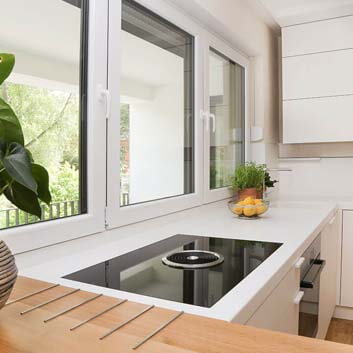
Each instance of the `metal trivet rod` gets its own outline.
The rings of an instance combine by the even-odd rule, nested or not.
[[[44,318],[44,323],[48,323],[47,322],[52,320],[75,309],[92,301],[102,296],[104,294],[98,294],[91,298],[85,300],[80,303],[76,304],[71,307],[66,309],[51,316],[45,319]]]
[[[37,291],[31,293],[23,296],[14,300],[8,302],[4,305],[9,305],[20,301],[35,295],[38,294],[39,294],[53,288],[60,286],[60,284],[56,284],[52,285],[43,289],[41,289]]]
[[[134,350],[138,348],[145,343],[154,336],[169,325],[171,323],[181,316],[184,312],[182,311],[180,312],[168,321],[162,325],[150,334],[147,336],[133,347]]]
[[[121,328],[132,321],[136,319],[148,311],[154,308],[156,306],[153,305],[149,306],[139,313],[128,319],[112,329],[98,339],[102,340],[113,333]]]
[[[127,300],[127,299],[120,301],[117,303],[96,314],[85,320],[70,328],[70,331],[72,331],[93,320],[113,309],[122,304],[128,301]]]
[[[22,315],[26,314],[34,310],[44,306],[51,303],[68,296],[77,292],[81,290],[79,289],[75,289],[67,293],[42,303],[32,307],[21,312],[19,313]]]

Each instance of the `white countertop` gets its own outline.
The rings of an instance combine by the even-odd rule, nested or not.
[[[245,323],[282,279],[338,209],[335,203],[323,202],[317,203],[301,202],[275,203],[260,220],[240,220],[229,212],[226,201],[222,201],[136,224],[79,239],[32,252],[28,254],[18,255],[16,259],[21,275],[83,289],[116,297],[159,306],[214,318]],[[60,278],[63,276],[177,234],[182,234],[277,242],[284,243],[279,249],[213,306],[209,308],[194,306],[81,283]]]

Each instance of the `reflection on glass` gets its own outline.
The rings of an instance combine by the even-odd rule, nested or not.
[[[47,220],[74,215],[86,212],[86,188],[84,159],[85,149],[84,141],[86,132],[82,125],[85,121],[85,102],[82,98],[85,93],[85,48],[86,19],[83,15],[87,1],[75,0],[53,0],[49,1],[31,0],[0,0],[0,8],[7,10],[0,22],[0,34],[1,52],[14,53],[16,62],[13,72],[0,88],[0,98],[10,103],[20,120],[23,128],[26,146],[31,150],[34,160],[49,170],[52,201],[51,207],[42,204],[42,220]],[[4,198],[0,196],[0,229],[41,221],[39,219],[18,209]]]
[[[244,111],[245,102],[244,89],[244,68],[232,61],[215,50],[211,49],[209,59],[209,83],[210,111],[215,117],[214,121],[211,120],[210,139],[210,189],[214,189],[231,186],[231,176],[234,172],[236,166],[244,162],[244,122],[245,118]]]
[[[120,135],[120,171],[121,187],[120,204],[124,206],[174,196],[192,193],[194,188],[193,137],[193,37],[131,0],[124,0],[122,7],[122,45]]]

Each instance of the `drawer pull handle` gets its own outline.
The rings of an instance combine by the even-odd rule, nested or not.
[[[296,269],[300,269],[303,264],[305,260],[305,259],[306,258],[302,257],[296,262],[295,267]]]
[[[304,295],[304,291],[299,291],[295,298],[294,297],[294,301],[293,301],[295,305],[299,305]]]
[[[326,264],[326,261],[321,259],[317,259],[313,261],[312,265],[305,276],[300,282],[300,287],[302,288],[306,288],[313,289],[315,285],[316,280],[320,279],[320,275]],[[308,276],[309,280],[308,282],[307,278]]]

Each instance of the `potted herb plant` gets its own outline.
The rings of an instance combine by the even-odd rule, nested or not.
[[[255,199],[262,199],[263,195],[264,187],[273,187],[277,180],[272,180],[268,172],[265,164],[257,164],[254,162],[248,162],[242,165],[241,165],[236,168],[232,182],[234,193],[236,193],[238,197],[238,200],[243,200],[248,197],[251,197]]]
[[[42,211],[40,204],[40,200],[49,205],[51,201],[51,195],[49,189],[49,176],[47,170],[43,167],[35,162],[30,151],[26,147],[23,132],[20,122],[12,108],[0,97],[0,197],[6,197],[9,201],[20,209],[24,211],[40,218]],[[17,270],[14,258],[10,251],[4,242],[0,240],[0,308],[5,304],[11,292],[17,277]],[[0,87],[11,73],[15,64],[15,55],[4,53],[0,53]]]

